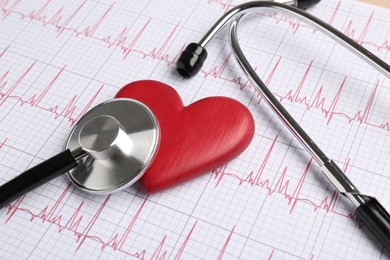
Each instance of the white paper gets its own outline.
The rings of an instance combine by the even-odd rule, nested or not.
[[[318,166],[255,92],[236,65],[227,42],[227,34],[222,34],[207,47],[209,55],[200,74],[191,79],[182,79],[175,71],[175,59],[186,44],[198,41],[222,14],[241,2],[228,0],[146,1],[15,1],[0,1],[0,185],[63,150],[71,128],[84,113],[101,102],[112,98],[121,87],[130,82],[141,79],[153,79],[167,83],[177,90],[186,105],[205,97],[222,95],[236,99],[249,108],[256,122],[255,137],[247,150],[236,159],[210,173],[177,187],[149,196],[139,184],[109,196],[88,195],[72,186],[66,176],[62,176],[36,189],[0,211],[0,259],[99,259],[132,257],[146,259],[383,259],[390,257],[375,238],[353,218],[354,207],[339,195],[322,175]],[[244,50],[258,74],[324,152],[339,164],[362,193],[374,196],[389,210],[390,198],[386,192],[390,186],[389,155],[390,88],[388,79],[329,38],[291,17],[272,11],[261,10],[241,22],[239,37]],[[389,63],[390,35],[389,10],[350,1],[324,0],[308,11],[337,28]]]

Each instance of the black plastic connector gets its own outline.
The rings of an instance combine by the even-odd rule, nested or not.
[[[197,74],[201,68],[205,59],[207,58],[207,52],[205,48],[196,43],[190,43],[186,48],[180,55],[176,64],[176,69],[180,75],[181,75],[186,78],[189,78]]]
[[[307,8],[320,2],[320,0],[298,0],[297,3],[298,1],[298,5],[297,7],[301,9],[307,9]]]
[[[375,198],[366,196],[367,202],[357,208],[356,213],[357,216],[363,223],[375,236],[383,245],[390,253],[390,215],[383,207]]]

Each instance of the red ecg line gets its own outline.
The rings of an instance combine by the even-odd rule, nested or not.
[[[148,251],[145,249],[135,252],[125,249],[127,240],[130,233],[137,222],[148,200],[149,196],[146,197],[141,204],[125,230],[121,233],[116,233],[107,239],[89,233],[109,201],[110,195],[107,196],[90,220],[86,220],[86,216],[81,213],[84,202],[83,200],[67,220],[64,218],[61,212],[61,205],[63,201],[70,189],[71,185],[70,183],[55,202],[52,207],[48,206],[44,207],[39,213],[34,213],[30,210],[21,206],[24,199],[25,195],[6,207],[6,213],[7,217],[5,224],[9,223],[18,211],[30,215],[30,222],[37,221],[50,223],[56,226],[58,234],[64,231],[73,232],[75,240],[77,246],[76,251],[89,239],[99,242],[101,245],[100,249],[105,251],[107,247],[111,247],[113,251],[117,251],[127,255],[142,259],[165,259],[169,253],[167,249],[164,249],[169,237],[165,234],[160,241],[155,249],[151,249]],[[174,258],[175,259],[180,259],[185,251],[186,248],[197,225],[198,221],[195,221],[191,228],[185,237],[181,245]],[[234,236],[235,224],[228,233],[225,241],[222,246],[217,259],[222,259],[233,235]],[[276,249],[272,249],[268,259],[272,259]],[[85,228],[80,228],[84,221],[88,221]],[[146,257],[151,254],[150,258]]]
[[[231,230],[227,239],[220,253],[217,258],[219,260],[221,260],[222,259],[227,247],[234,232],[235,226],[233,226],[232,230]]]
[[[10,16],[12,14],[17,15],[21,20],[25,19],[38,22],[44,27],[54,27],[57,32],[57,38],[66,31],[71,32],[76,37],[82,36],[106,43],[108,48],[115,47],[120,47],[124,59],[132,52],[141,54],[145,60],[145,58],[150,58],[165,61],[168,66],[173,63],[184,48],[184,44],[181,50],[179,50],[172,60],[166,51],[166,49],[173,36],[180,25],[180,21],[179,20],[160,47],[155,48],[150,51],[144,51],[139,49],[135,49],[135,46],[151,22],[152,18],[147,21],[135,35],[135,37],[129,43],[129,39],[128,35],[129,31],[129,27],[124,27],[117,36],[113,36],[109,35],[105,36],[95,36],[96,32],[102,24],[114,7],[114,3],[111,4],[92,26],[86,26],[85,28],[81,29],[74,28],[69,26],[71,22],[85,5],[87,1],[82,2],[81,4],[74,9],[70,16],[64,18],[63,13],[64,7],[59,7],[55,13],[51,15],[44,14],[52,1],[48,0],[39,8],[30,12],[26,13],[16,10],[19,1],[15,1],[11,6],[7,7],[8,1],[3,2],[3,4],[0,3],[0,8],[3,14],[3,20]]]
[[[35,66],[36,62],[33,62],[28,69],[12,84],[10,84],[7,79],[8,74],[10,74],[9,70],[2,75],[0,75],[0,106],[2,105],[9,99],[17,100],[20,104],[20,106],[26,105],[40,109],[54,114],[54,118],[57,119],[61,117],[67,118],[71,125],[78,121],[89,109],[99,94],[102,89],[104,85],[101,85],[100,87],[87,103],[81,110],[81,111],[77,116],[75,113],[77,107],[75,103],[77,102],[79,96],[75,95],[70,100],[65,106],[64,108],[59,108],[59,105],[45,106],[39,104],[44,98],[47,93],[53,88],[56,82],[60,77],[64,70],[66,66],[62,67],[59,72],[55,75],[42,92],[33,95],[29,97],[23,97],[12,94],[27,75],[28,75]],[[4,55],[5,51],[0,54],[0,58]]]
[[[358,109],[354,115],[350,115],[336,110],[337,104],[348,77],[345,77],[330,105],[327,108],[325,104],[326,99],[323,95],[323,87],[321,86],[311,102],[306,96],[301,97],[300,94],[313,63],[311,62],[305,72],[299,85],[296,90],[291,90],[284,94],[275,94],[281,102],[285,101],[293,103],[294,102],[304,105],[308,111],[313,108],[319,109],[327,119],[327,125],[335,115],[346,117],[349,123],[355,121],[359,123],[389,130],[389,123],[374,124],[369,122],[369,117],[379,83],[379,79],[372,92],[366,106],[362,109]],[[53,113],[55,118],[66,117],[72,125],[87,111],[102,89],[103,85],[97,91],[78,115],[74,115],[76,108],[75,103],[77,99],[76,94],[62,110],[57,104],[50,107],[44,107],[39,104],[61,75],[65,68],[65,66],[60,70],[41,93],[38,93],[26,98],[14,95],[13,93],[20,83],[33,68],[35,64],[35,61],[11,86],[6,79],[10,71],[6,71],[0,78],[0,105],[4,104],[8,99],[13,99],[18,101],[22,105],[28,105]],[[57,29],[62,32],[68,28],[58,25],[62,18],[61,13],[62,8],[55,14],[54,18],[50,18],[42,14],[51,1],[47,1],[41,8],[24,15],[14,10],[18,2],[7,9],[3,6],[3,19],[12,13],[18,13],[23,19],[27,17],[32,20],[42,22],[44,26],[51,24],[56,26]],[[241,83],[241,78],[230,79],[223,76],[225,68],[231,57],[231,52],[226,58],[220,67],[216,66],[212,68],[209,72],[203,71],[205,77],[211,76],[217,78],[233,82],[240,85],[241,89],[243,89],[250,86],[249,82]],[[112,9],[114,5],[110,5],[94,26],[88,27],[78,34],[83,34],[91,38],[95,32],[107,15]],[[155,57],[159,57],[168,62],[168,55],[163,52],[179,24],[179,22],[160,48],[156,48],[151,52]],[[150,18],[131,43],[129,48],[125,48],[125,57],[129,54],[136,42],[145,30],[150,21]],[[273,68],[266,81],[267,85],[270,83],[281,61],[281,57]],[[68,25],[70,21],[84,5],[85,1],[73,12],[73,16],[66,19],[64,24]],[[122,33],[118,41],[113,42],[124,44],[126,37],[126,33]],[[331,21],[333,21],[340,4],[339,4],[332,15]],[[367,32],[368,26],[372,19],[372,14],[363,32]],[[224,174],[223,170],[219,170],[213,173],[220,173],[221,176],[230,174]],[[0,59],[4,56],[8,48],[0,53]],[[324,207],[329,210],[330,206],[324,201]],[[105,37],[106,42],[109,42],[110,37]],[[255,180],[252,184],[260,185]],[[293,195],[288,204],[292,203]],[[280,177],[284,178],[285,171]],[[291,26],[296,30],[297,26]],[[362,43],[364,37],[360,37]],[[127,32],[127,28],[122,32]],[[273,190],[270,195],[277,190]],[[283,178],[279,181],[283,182]],[[296,201],[292,204],[295,205]]]
[[[28,19],[40,23],[43,27],[52,26],[57,30],[57,38],[65,31],[69,31],[73,33],[75,37],[83,36],[96,40],[105,42],[108,48],[115,46],[120,47],[124,59],[131,53],[140,53],[144,59],[148,58],[162,60],[169,66],[174,63],[184,46],[174,55],[168,54],[167,47],[180,25],[180,21],[176,24],[161,46],[153,48],[150,52],[134,48],[153,19],[151,18],[144,24],[132,40],[128,39],[129,28],[125,26],[117,36],[95,36],[96,32],[113,9],[114,3],[110,5],[96,21],[93,25],[80,29],[70,27],[71,22],[85,5],[87,1],[83,2],[72,11],[70,16],[63,16],[64,7],[59,7],[53,15],[44,14],[52,2],[49,0],[37,9],[27,13],[23,13],[16,10],[20,1],[16,1],[11,5],[7,0],[0,5],[3,15],[2,19],[5,19],[12,14],[19,16],[21,20]],[[312,62],[304,76],[300,85],[292,97],[290,92],[284,95],[276,93],[280,101],[287,100],[291,102],[296,102],[305,105],[307,110],[314,108],[318,109],[324,114],[328,125],[334,115],[345,117],[349,123],[355,122],[389,130],[389,123],[387,122],[376,124],[369,122],[369,115],[379,82],[378,80],[376,86],[371,95],[369,100],[370,104],[364,109],[360,109],[353,115],[348,115],[340,111],[335,111],[338,99],[347,78],[345,78],[332,102],[330,107],[325,107],[325,97],[323,97],[323,86],[320,87],[315,98],[309,102],[307,97],[298,97],[299,92],[303,85],[313,62]],[[377,44],[365,41],[365,37],[373,20],[374,12],[372,12],[365,25],[363,30],[359,36],[356,31],[352,26],[354,21],[350,20],[346,29],[345,33],[353,39],[357,34],[355,41],[362,45],[366,44],[376,47],[378,51],[383,49],[390,51],[387,39],[383,44]],[[201,70],[205,77],[212,77],[237,84],[243,89],[247,87],[252,87],[248,80],[242,81],[241,77],[233,78],[228,78],[223,75],[225,68],[231,57],[231,52],[224,60],[221,66],[214,66],[209,71]],[[72,125],[90,106],[90,102],[78,117],[74,118],[73,114],[75,108],[74,104],[76,96],[68,104],[63,111],[58,112],[58,107],[46,108],[41,108],[55,113],[55,118],[62,116],[67,117]],[[273,13],[268,16],[278,23],[287,23],[295,34],[302,26],[308,28],[299,21],[284,14]],[[28,103],[32,106],[39,107],[39,102],[46,92],[43,92],[37,101],[31,98],[27,99],[23,99],[20,97],[12,96],[17,99],[23,104]],[[20,81],[16,82],[9,91],[1,93],[2,97],[0,105],[8,99],[10,94]],[[332,24],[339,11],[342,2],[340,1],[329,19],[329,23]],[[230,7],[231,2],[226,2],[218,0],[208,0],[210,3],[217,2],[225,7]],[[279,64],[280,58],[266,81],[267,85],[271,80]],[[0,79],[0,84],[8,74],[6,72]],[[94,97],[92,97],[91,102],[95,99],[101,88],[100,88]],[[23,80],[24,75],[18,80]],[[4,54],[6,50],[4,50],[0,56]],[[3,90],[4,86],[0,89]]]
[[[83,37],[105,43],[108,48],[119,47],[124,60],[131,54],[141,55],[143,59],[161,60],[168,66],[173,64],[185,46],[173,54],[169,52],[169,46],[181,26],[181,21],[177,22],[160,45],[149,50],[138,49],[137,44],[154,20],[150,17],[137,32],[131,32],[130,27],[124,26],[117,35],[98,35],[99,29],[105,22],[114,9],[115,3],[109,5],[93,24],[80,29],[72,27],[72,23],[86,5],[86,0],[73,9],[69,15],[64,15],[65,5],[49,12],[52,1],[48,0],[38,8],[25,13],[16,9],[21,1],[0,1],[0,19],[4,20],[13,15],[22,20],[32,21],[40,25],[44,28],[54,28],[58,38],[64,33],[69,32],[75,37]],[[64,231],[73,232],[77,247],[76,252],[89,239],[99,242],[103,251],[108,247],[128,255],[145,259],[147,255],[151,255],[151,259],[165,259],[169,253],[166,247],[169,239],[167,235],[163,236],[155,249],[146,249],[134,252],[125,249],[127,240],[148,201],[148,196],[142,202],[124,231],[116,233],[109,238],[103,238],[93,234],[93,227],[109,201],[110,196],[107,196],[90,219],[81,213],[84,205],[84,201],[79,204],[69,218],[64,218],[60,205],[64,204],[64,199],[70,188],[70,183],[51,207],[47,205],[36,213],[22,206],[25,195],[6,207],[7,218],[5,224],[9,223],[18,211],[28,215],[31,222],[36,221],[47,222],[57,227],[58,234]],[[320,209],[349,218],[355,218],[352,214],[346,215],[337,211],[336,206],[339,200],[339,195],[335,191],[331,197],[326,196],[318,203],[302,196],[301,192],[312,161],[308,162],[296,186],[292,188],[291,181],[287,177],[288,166],[286,166],[273,186],[270,179],[261,179],[278,137],[276,136],[272,144],[258,170],[243,177],[236,173],[226,172],[227,164],[212,172],[216,182],[215,188],[219,185],[224,177],[229,177],[238,181],[239,186],[248,185],[265,189],[268,196],[282,195],[286,199],[291,215],[298,202],[311,204],[316,212]],[[10,69],[0,76],[0,106],[11,99],[17,101],[21,106],[25,105],[46,111],[53,114],[55,119],[62,117],[67,118],[72,126],[88,110],[102,89],[103,84],[76,115],[78,95],[74,95],[62,109],[57,105],[45,106],[41,104],[47,93],[53,89],[67,66],[64,65],[41,92],[25,97],[15,95],[15,91],[26,76],[34,70],[36,62],[33,62],[14,83],[10,83],[7,79]],[[364,108],[358,108],[356,114],[350,115],[337,110],[337,103],[348,78],[345,76],[329,106],[325,106],[327,98],[323,95],[323,85],[319,88],[312,100],[300,94],[313,63],[311,62],[304,74],[298,87],[283,94],[274,93],[281,102],[298,103],[304,105],[306,110],[319,109],[324,115],[328,124],[335,115],[345,117],[349,123],[355,122],[389,130],[389,123],[385,122],[378,124],[370,123],[369,117],[379,84],[378,80]],[[370,42],[365,40],[366,35],[373,21],[375,13],[371,13],[360,35],[354,27],[351,19],[343,32],[360,44],[374,47],[378,52],[383,50],[390,51],[390,45],[388,39],[381,43]],[[247,80],[243,81],[241,77],[229,78],[224,76],[224,71],[231,57],[230,53],[224,60],[222,64],[202,71],[204,77],[212,77],[237,84],[242,89],[252,87]],[[286,23],[294,34],[303,28],[313,30],[299,21],[283,14],[272,14],[268,16],[277,23]],[[183,254],[194,232],[197,232],[197,221],[195,221],[182,242],[174,258],[179,259]],[[222,259],[231,240],[236,226],[227,233],[225,242],[221,246],[221,250],[218,259]],[[226,11],[232,7],[232,0],[208,0],[208,4],[217,3]],[[267,78],[266,83],[270,83],[281,62],[280,58]],[[330,25],[334,22],[342,2],[340,0],[329,20]],[[0,59],[5,57],[8,47],[0,53]],[[1,149],[8,139],[4,139],[0,145]],[[268,259],[274,255],[273,249]],[[345,167],[344,172],[349,164],[349,160]]]
[[[125,249],[127,240],[130,234],[137,222],[148,200],[149,196],[144,199],[132,218],[123,232],[113,234],[110,238],[105,238],[92,234],[93,227],[109,201],[110,195],[107,196],[95,212],[89,219],[81,213],[85,202],[82,201],[69,216],[66,220],[61,211],[63,209],[62,205],[72,185],[69,184],[55,201],[53,206],[48,205],[36,213],[29,209],[22,206],[22,203],[26,195],[22,196],[13,203],[6,207],[6,219],[4,224],[10,223],[17,212],[22,212],[29,215],[29,222],[37,221],[50,223],[57,227],[57,232],[61,233],[65,231],[73,232],[76,246],[77,252],[89,238],[101,244],[100,250],[105,250],[109,247],[116,251],[145,260],[148,254],[152,255],[151,259],[165,259],[168,253],[168,249],[163,249],[168,240],[167,234],[163,236],[155,249],[145,249],[140,251],[134,252]],[[299,195],[302,188],[311,164],[311,160],[307,165],[302,176],[293,191],[289,193],[289,188],[290,180],[286,180],[287,166],[284,170],[275,185],[271,188],[269,179],[263,180],[261,178],[276,143],[278,136],[276,136],[271,145],[259,169],[256,173],[252,172],[245,178],[241,178],[237,174],[227,173],[226,170],[227,165],[213,172],[217,180],[216,187],[219,185],[223,177],[232,177],[238,180],[240,186],[246,183],[254,187],[259,186],[267,189],[269,197],[275,193],[283,195],[291,206],[290,214],[292,214],[294,208],[299,201],[313,205],[316,211],[319,209],[324,209],[329,212],[350,218],[354,218],[354,215],[345,215],[336,211],[335,209],[338,199],[338,193],[335,191],[329,203],[329,197],[326,196],[320,204],[316,204],[310,200]],[[180,259],[186,247],[189,242],[197,224],[196,220],[185,237],[174,259]],[[222,259],[233,235],[236,226],[233,226],[221,248],[218,259]],[[274,253],[274,249],[270,256],[270,260]],[[349,161],[344,169],[347,169]]]
[[[72,20],[78,15],[80,11],[85,5],[87,1],[83,2],[73,10],[69,16],[64,16],[63,11],[65,7],[61,6],[51,15],[45,13],[52,1],[48,0],[40,7],[29,12],[23,12],[16,10],[20,1],[16,1],[8,7],[9,1],[3,1],[0,5],[3,20],[12,14],[16,15],[22,20],[27,19],[39,23],[44,27],[52,26],[56,29],[58,38],[64,31],[72,32],[75,37],[83,36],[87,38],[91,38],[98,41],[102,41],[106,43],[108,48],[115,46],[119,47],[122,51],[124,59],[132,52],[141,54],[145,58],[150,58],[165,61],[168,66],[175,62],[176,59],[183,49],[184,45],[175,55],[169,55],[166,50],[169,43],[179,27],[181,22],[179,20],[160,47],[156,47],[150,51],[135,49],[135,46],[151,22],[152,17],[145,23],[137,33],[130,33],[135,36],[129,43],[129,27],[124,27],[118,35],[114,36],[110,35],[102,36],[96,36],[96,32],[113,9],[115,4],[113,2],[96,21],[93,25],[80,29],[74,28],[70,26]],[[385,40],[382,44],[364,41],[365,36],[373,19],[374,12],[372,12],[361,34],[355,39],[356,30],[353,27],[353,21],[350,20],[344,33],[355,40],[360,44],[374,46],[378,51],[383,50],[390,51],[389,41]],[[312,29],[306,25],[302,25],[300,21],[284,14],[273,13],[267,16],[275,20],[276,23],[287,23],[295,34],[302,27]],[[232,7],[231,0],[225,2],[222,0],[208,0],[209,4],[215,2],[220,4],[224,10]],[[340,1],[330,18],[328,23],[332,24],[336,16],[342,2]],[[313,29],[313,33],[317,32]]]
[[[378,80],[368,99],[366,106],[363,108],[358,108],[355,114],[349,115],[341,111],[336,110],[337,104],[347,79],[346,75],[338,89],[329,106],[325,106],[327,98],[323,95],[323,86],[320,87],[312,100],[305,96],[301,97],[300,93],[304,85],[313,63],[311,62],[303,75],[300,83],[295,91],[291,90],[285,94],[273,93],[279,98],[280,102],[287,101],[291,103],[298,103],[304,105],[306,110],[317,109],[322,112],[327,120],[327,126],[335,115],[347,118],[347,123],[357,122],[363,124],[373,127],[389,130],[389,122],[384,122],[377,124],[369,122],[369,117],[380,81]],[[78,115],[74,115],[77,108],[75,104],[79,97],[75,95],[64,108],[60,109],[58,104],[47,107],[40,105],[41,101],[54,85],[61,75],[66,67],[65,65],[48,84],[42,92],[33,95],[29,97],[23,97],[12,94],[22,81],[32,70],[36,63],[34,61],[30,66],[13,84],[9,84],[7,77],[10,72],[9,70],[0,76],[0,107],[9,99],[17,100],[21,106],[26,105],[47,111],[53,114],[55,119],[62,117],[66,117],[72,126],[82,116],[88,111],[102,89],[104,85],[101,86],[82,109]],[[247,79],[243,84],[240,77],[232,80],[224,77],[223,74],[225,67],[231,57],[230,53],[223,63],[221,67],[214,67],[209,72],[205,73],[205,77],[210,76],[239,84],[241,89],[249,88],[253,88]],[[281,62],[281,58],[279,58],[265,82],[267,85],[271,82],[273,77]],[[0,58],[3,56],[7,49],[0,54]]]
[[[370,94],[366,105],[362,108],[358,108],[354,114],[350,115],[344,112],[336,110],[337,105],[343,89],[347,80],[347,76],[345,76],[338,89],[336,94],[331,101],[329,106],[326,105],[327,96],[326,98],[323,93],[324,87],[321,85],[311,101],[307,96],[300,96],[300,93],[304,85],[313,63],[313,60],[307,68],[299,84],[295,90],[289,90],[286,94],[276,93],[273,94],[278,97],[280,102],[287,101],[291,103],[297,103],[303,105],[306,110],[317,109],[322,112],[327,120],[327,124],[328,126],[332,118],[336,115],[346,118],[348,123],[357,122],[361,125],[362,124],[381,129],[390,130],[389,126],[389,122],[373,123],[369,121],[369,117],[380,82],[378,79],[376,85]],[[241,77],[230,79],[223,76],[223,72],[231,57],[231,52],[224,61],[221,67],[214,67],[208,72],[203,71],[206,77],[212,77],[221,79],[238,84],[241,89],[251,88],[259,95],[246,78],[244,83]],[[279,58],[266,80],[265,81],[266,86],[272,81],[273,77],[279,66],[282,58]],[[259,101],[261,101],[261,97]]]
[[[226,12],[234,6],[236,6],[232,4],[233,0],[225,0],[227,1],[221,0],[208,0],[208,4],[216,3]]]
[[[272,181],[270,178],[264,179],[262,177],[270,157],[277,141],[278,137],[276,135],[259,168],[256,172],[252,171],[247,175],[242,178],[241,174],[226,172],[227,164],[217,169],[212,172],[216,181],[215,187],[218,187],[224,177],[229,177],[238,181],[238,185],[241,186],[245,184],[255,188],[257,187],[264,188],[267,192],[267,196],[272,196],[276,194],[282,195],[287,201],[287,205],[290,206],[290,214],[292,214],[294,209],[298,202],[303,202],[312,206],[315,212],[322,208],[327,213],[334,213],[334,214],[349,218],[356,219],[355,214],[345,214],[337,211],[336,206],[339,200],[339,195],[337,191],[334,191],[331,197],[326,196],[318,203],[301,196],[301,191],[310,168],[312,163],[312,159],[310,159],[295,187],[291,188],[291,180],[286,178],[288,168],[286,165],[279,177],[271,185]],[[348,160],[343,171],[346,172],[350,162]]]
[[[109,246],[113,251],[117,251],[128,255],[142,259],[146,259],[148,255],[152,255],[150,259],[165,259],[168,253],[168,249],[164,249],[168,239],[167,235],[163,236],[155,249],[136,251],[138,252],[132,252],[126,249],[126,243],[130,233],[137,222],[148,200],[149,196],[145,198],[135,213],[134,216],[128,224],[126,229],[122,232],[113,234],[110,238],[105,238],[92,234],[91,230],[109,201],[110,195],[106,197],[92,217],[88,220],[86,216],[81,214],[84,204],[84,200],[78,205],[68,219],[65,219],[61,211],[63,201],[70,189],[71,185],[70,183],[55,202],[53,206],[46,205],[39,213],[35,213],[21,205],[25,197],[25,195],[16,200],[14,203],[6,207],[6,214],[7,218],[5,224],[11,221],[17,212],[22,212],[30,216],[30,222],[37,221],[50,223],[56,226],[58,234],[66,231],[73,232],[75,240],[77,246],[76,251],[89,239],[99,242],[101,245],[100,249],[104,250]],[[197,225],[197,221],[195,221],[183,241],[174,259],[180,259],[186,248]],[[234,231],[235,225],[228,234],[226,241],[221,247],[221,251],[218,259],[222,259]],[[85,226],[84,228],[80,227]]]

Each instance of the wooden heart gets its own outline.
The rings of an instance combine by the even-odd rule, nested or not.
[[[211,97],[203,99],[185,107],[179,95],[172,87],[160,82],[148,80],[144,80],[128,84],[117,93],[116,98],[133,98],[145,104],[153,111],[159,122],[161,133],[160,147],[154,161],[141,179],[142,184],[148,192],[156,192],[176,185],[217,168],[236,157],[248,146],[254,135],[254,120],[249,110],[243,105],[237,101],[226,97]]]

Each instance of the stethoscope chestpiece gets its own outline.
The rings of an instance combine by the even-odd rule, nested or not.
[[[95,107],[87,113],[80,119],[71,132],[66,144],[66,148],[75,151],[81,149],[86,152],[84,156],[78,160],[78,166],[68,172],[67,175],[74,184],[81,189],[89,193],[102,194],[110,193],[121,190],[131,185],[141,177],[153,160],[157,152],[160,137],[159,126],[157,120],[149,108],[140,102],[132,99],[114,99],[103,103]]]

